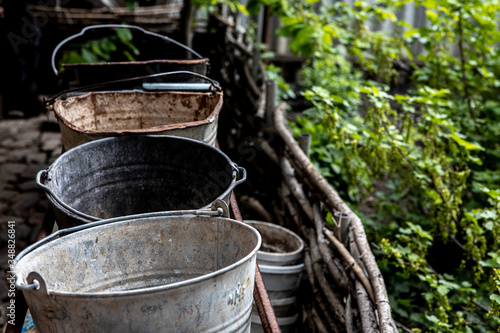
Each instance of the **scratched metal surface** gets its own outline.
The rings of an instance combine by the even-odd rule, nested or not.
[[[21,259],[15,267],[18,283],[31,283],[33,277],[43,281],[39,290],[24,291],[35,325],[40,332],[121,332],[182,332],[205,331],[249,332],[257,252],[262,241],[257,230],[237,221],[218,217],[189,216],[147,218],[113,223],[70,234],[41,246]]]
[[[215,199],[224,200],[228,205],[230,192],[237,183],[236,178],[239,170],[224,153],[207,144],[183,138],[162,136],[123,136],[93,141],[75,148],[61,155],[48,169],[41,182],[53,193],[47,195],[53,206],[58,227],[65,228],[90,222],[89,218],[76,215],[58,203],[58,200],[82,213],[101,219],[152,212],[208,208]]]

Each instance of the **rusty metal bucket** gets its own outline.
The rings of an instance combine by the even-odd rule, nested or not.
[[[129,218],[120,218],[102,221],[69,229],[60,230],[26,249],[15,260],[13,271],[17,279],[16,286],[23,291],[38,332],[146,333],[169,332],[249,332],[255,274],[256,254],[261,244],[260,235],[255,229],[241,222],[216,216],[221,213],[213,211],[188,212],[178,213],[150,214]]]
[[[139,81],[163,78],[170,76],[176,76],[201,77],[210,83],[183,83],[145,82],[141,85],[147,89],[92,91],[87,91],[93,86],[65,91],[53,97],[46,102],[47,110],[53,110],[58,121],[61,132],[64,149],[68,150],[81,144],[94,140],[112,136],[139,134],[146,134],[169,135],[191,138],[214,146],[217,134],[218,120],[223,102],[223,93],[217,82],[196,73],[182,71],[163,73],[119,81],[108,82],[98,86],[107,88],[117,84],[130,84]],[[185,88],[191,91],[178,91]]]
[[[86,27],[79,33],[66,38],[57,45],[53,51],[51,59],[52,68],[55,74],[61,78],[63,84],[72,88],[85,86],[97,83],[170,71],[189,71],[205,75],[209,72],[209,59],[203,57],[195,51],[181,43],[163,35],[148,31],[140,27],[132,25],[124,25],[110,24],[108,25],[94,25]],[[141,53],[135,61],[122,60],[97,63],[62,64],[63,70],[59,71],[56,64],[60,57],[60,53],[73,44],[116,34],[115,30],[122,28],[128,29],[133,35],[132,42]],[[198,78],[190,77],[191,82],[198,82]],[[186,55],[192,55],[195,59],[189,59]]]
[[[38,173],[36,182],[45,192],[53,206],[57,224],[61,229],[87,223],[102,219],[153,212],[198,209],[209,209],[216,200],[228,207],[230,193],[234,187],[246,179],[246,171],[234,163],[221,151],[209,145],[190,139],[167,136],[125,136],[97,140],[76,147],[62,154],[49,168]]]

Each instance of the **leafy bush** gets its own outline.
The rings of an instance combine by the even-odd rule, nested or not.
[[[132,42],[133,36],[130,30],[126,28],[115,28],[115,35],[108,36],[97,39],[90,39],[82,43],[70,43],[63,53],[59,65],[65,64],[86,63],[97,63],[115,61],[135,61],[133,54],[137,56],[141,53]]]
[[[369,236],[378,246],[376,254],[383,272],[396,320],[415,331],[456,332],[495,332],[500,324],[499,272],[500,262],[499,238],[500,180],[500,102],[498,98],[500,86],[499,18],[500,1],[417,0],[414,5],[425,7],[428,26],[417,29],[397,19],[396,11],[412,1],[406,0],[355,1],[354,7],[340,1],[314,9],[316,1],[251,0],[248,7],[251,12],[259,3],[271,6],[273,12],[279,15],[282,25],[276,33],[290,38],[291,52],[309,57],[302,71],[303,96],[312,106],[292,124],[294,133],[308,132],[312,134],[312,158],[319,169],[364,218]],[[396,64],[401,64],[404,58],[410,58],[411,79],[402,95]],[[367,26],[389,20],[396,28],[393,34],[370,30]],[[426,51],[414,59],[410,46],[419,42]],[[455,44],[457,53],[450,52]]]

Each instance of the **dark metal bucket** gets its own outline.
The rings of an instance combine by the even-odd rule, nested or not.
[[[234,187],[246,179],[246,171],[234,163],[221,151],[209,145],[190,139],[168,136],[124,136],[97,140],[76,147],[64,153],[46,170],[40,171],[37,176],[37,184],[44,189],[48,198],[53,206],[58,226],[64,228],[80,225],[102,219],[153,212],[186,210],[193,209],[209,209],[214,202],[218,200],[228,206],[230,193]],[[242,179],[237,180],[239,173]]]
[[[217,216],[215,211],[190,211],[174,217],[178,212],[145,215],[101,221],[69,229],[60,230],[26,249],[15,259],[13,271],[16,276],[16,287],[22,290],[34,320],[37,331],[46,333],[77,332],[107,333],[210,332],[249,332],[256,264],[256,254],[261,244],[261,237],[255,229],[241,222]]]
[[[195,51],[181,43],[163,35],[148,31],[140,27],[132,25],[124,25],[110,24],[108,25],[96,25],[85,27],[80,33],[70,36],[59,43],[53,51],[51,60],[54,73],[62,79],[63,84],[72,87],[80,87],[103,82],[164,72],[175,71],[189,71],[205,75],[209,72],[209,59],[203,57]],[[116,28],[125,28],[131,30],[133,37],[132,41],[141,52],[138,61],[120,61],[97,63],[62,64],[63,71],[58,70],[56,64],[60,52],[73,43],[113,34]],[[191,77],[187,82],[199,82],[197,78]],[[186,54],[190,54],[196,59],[188,59]]]

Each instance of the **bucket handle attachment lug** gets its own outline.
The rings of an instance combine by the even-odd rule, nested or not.
[[[30,272],[27,278],[28,285],[21,284],[17,284],[17,288],[24,290],[32,290],[34,289],[43,294],[49,296],[41,298],[41,302],[43,302],[41,310],[47,318],[52,319],[63,319],[67,317],[66,312],[62,306],[58,304],[54,298],[50,296],[49,292],[48,292],[46,283],[43,277],[37,272],[32,271],[34,272]]]
[[[41,289],[41,285],[38,277],[32,275],[37,274],[39,274],[35,272],[31,272],[28,276],[28,279],[29,283],[27,284],[17,284],[16,287],[20,290],[39,290]]]
[[[211,208],[211,210],[214,211],[218,211],[221,215],[221,217],[225,217],[228,218],[230,217],[229,212],[229,208],[226,202],[222,200],[218,199],[217,199],[212,203]]]
[[[195,51],[187,46],[175,40],[163,35],[156,33],[148,31],[138,26],[131,25],[111,24],[105,24],[101,25],[96,25],[88,26],[84,28],[80,32],[65,39],[59,43],[53,51],[51,58],[51,63],[52,69],[55,75],[59,75],[59,71],[57,69],[55,63],[57,54],[63,45],[76,38],[84,35],[88,30],[106,28],[106,29],[113,28],[121,28],[132,29],[137,30],[147,35],[151,35],[159,38],[174,44],[184,49],[191,53],[198,58],[200,59],[204,58],[200,54]]]

